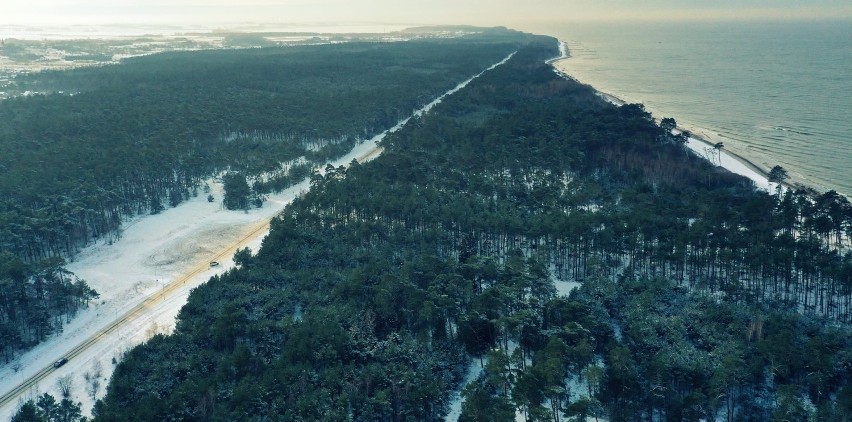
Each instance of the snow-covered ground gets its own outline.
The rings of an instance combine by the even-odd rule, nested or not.
[[[140,303],[157,294],[169,283],[200,263],[208,262],[222,251],[230,248],[255,228],[275,215],[303,189],[309,187],[306,182],[271,197],[262,208],[243,212],[223,210],[220,201],[208,202],[204,193],[160,214],[137,218],[124,227],[122,237],[112,245],[99,243],[84,249],[68,267],[98,292],[101,296],[65,326],[62,333],[46,341],[0,369],[0,393],[7,392],[69,352],[84,340],[97,333]],[[93,402],[86,390],[92,385],[84,380],[84,374],[101,373],[100,388],[97,397],[101,395],[114,366],[124,351],[157,333],[168,333],[173,329],[177,313],[185,302],[191,289],[233,266],[230,254],[218,266],[207,269],[190,278],[172,294],[155,303],[143,313],[101,339],[84,353],[54,371],[39,384],[30,389],[22,398],[26,399],[45,392],[58,396],[57,379],[64,376],[72,376],[74,400],[82,402],[87,412]],[[268,229],[240,243],[241,247],[258,248]],[[0,419],[9,419],[19,404],[14,402],[0,409]],[[211,195],[222,199],[222,185],[210,180]],[[100,371],[94,370],[97,365],[102,366]]]
[[[769,182],[767,177],[744,162],[744,160],[729,152],[723,149],[717,150],[706,141],[693,137],[689,137],[686,146],[695,153],[711,162],[720,166],[733,173],[741,175],[753,181],[757,188],[772,192],[775,188],[775,184]],[[621,106],[626,102],[611,94],[598,92],[600,97],[614,105]],[[680,133],[677,129],[675,132]]]
[[[732,154],[728,153],[723,149],[717,152],[714,148],[704,141],[690,137],[686,146],[700,156],[705,158],[710,161],[717,164],[733,173],[741,175],[753,181],[756,187],[760,189],[772,192],[775,188],[775,184],[770,183],[767,177],[754,169]]]
[[[220,182],[209,180],[210,192],[217,201],[208,202],[205,193],[155,215],[138,217],[124,225],[121,238],[112,244],[98,243],[84,249],[68,267],[101,295],[89,308],[82,311],[57,335],[0,368],[0,395],[6,394],[79,345],[107,328],[133,308],[148,300],[145,310],[116,329],[102,336],[82,353],[52,372],[14,401],[0,408],[0,420],[9,420],[23,401],[46,392],[60,397],[57,381],[61,377],[70,377],[72,384],[72,400],[82,403],[84,413],[89,413],[96,397],[101,397],[114,367],[124,352],[158,333],[169,333],[174,327],[177,314],[186,301],[191,289],[205,282],[211,277],[233,267],[232,252],[220,258],[222,252],[230,252],[236,247],[248,247],[255,252],[268,232],[267,222],[296,197],[310,188],[308,179],[278,194],[270,195],[262,208],[245,211],[227,211],[222,208],[223,187]],[[409,119],[405,119],[393,128],[357,145],[349,154],[331,163],[335,167],[348,164],[354,159],[365,161],[379,155],[378,144],[385,135],[402,127]],[[417,117],[427,112],[444,98],[463,88],[483,71],[460,84],[413,114]],[[165,293],[166,286],[177,279],[181,285]],[[512,57],[513,53],[485,71],[505,63]],[[189,277],[185,276],[199,266],[205,269]],[[205,268],[207,263],[215,259],[221,265]],[[97,379],[98,388],[92,388]]]
[[[468,365],[468,370],[459,390],[452,392],[450,399],[449,411],[445,418],[445,422],[457,422],[462,412],[462,407],[464,400],[462,393],[463,388],[478,378],[484,369],[478,358],[471,358],[470,362]]]
[[[694,137],[690,137],[687,143],[687,147],[699,155],[720,166],[736,174],[742,175],[752,180],[757,188],[772,192],[775,188],[775,184],[770,183],[764,174],[756,170],[742,159],[724,149],[717,151],[706,141]],[[560,56],[553,59],[548,60],[547,63],[553,65],[554,72],[561,76],[570,79],[577,81],[573,76],[569,75],[554,64],[560,60],[570,58],[566,43],[560,40],[559,45]],[[626,102],[614,95],[599,91],[597,93],[601,98],[610,103],[617,106],[623,106]]]
[[[569,297],[571,292],[575,289],[579,289],[581,287],[582,283],[574,281],[568,281],[560,279],[555,276],[555,271],[551,269],[551,280],[556,288],[556,292],[558,296]]]

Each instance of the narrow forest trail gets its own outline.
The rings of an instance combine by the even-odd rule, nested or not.
[[[201,217],[194,217],[190,209],[203,207],[203,199],[165,211],[162,215],[145,217],[125,227],[125,237],[112,246],[99,245],[89,258],[88,270],[96,277],[104,278],[116,284],[134,285],[136,295],[128,296],[129,289],[115,292],[109,299],[111,307],[105,307],[83,327],[66,335],[49,340],[20,358],[23,370],[12,373],[7,367],[0,375],[0,420],[10,419],[21,402],[46,392],[56,395],[56,382],[60,377],[70,376],[82,378],[74,384],[71,400],[83,403],[84,414],[89,412],[99,391],[88,392],[91,373],[101,374],[106,383],[113,369],[111,364],[100,373],[103,359],[120,359],[121,353],[149,337],[145,331],[165,318],[173,322],[179,310],[185,303],[191,289],[202,284],[212,276],[233,267],[232,258],[237,249],[249,247],[256,251],[269,231],[271,219],[295,198],[311,187],[308,179],[287,189],[259,213],[209,212]],[[514,53],[457,85],[384,132],[355,146],[349,153],[331,163],[335,167],[348,165],[353,159],[363,163],[381,155],[380,141],[388,134],[399,130],[413,117],[422,116],[448,96],[462,89],[479,76],[507,62]],[[57,369],[51,364],[63,357],[69,360]],[[159,218],[169,220],[170,224],[147,224]],[[217,227],[228,230],[227,236],[216,235]],[[125,305],[135,300],[139,302],[128,309]],[[126,235],[133,230],[144,235]],[[146,279],[146,285],[131,279]],[[211,261],[217,261],[221,265],[210,267]],[[98,369],[86,369],[93,362]],[[151,291],[151,283],[160,289]]]

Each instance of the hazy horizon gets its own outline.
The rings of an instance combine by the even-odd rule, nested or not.
[[[475,0],[462,3],[448,0],[419,1],[363,0],[357,1],[327,0],[309,1],[251,0],[244,2],[229,0],[155,0],[144,2],[133,0],[5,0],[0,17],[0,25],[10,26],[27,25],[84,25],[137,24],[190,26],[197,25],[236,25],[252,23],[288,25],[323,24],[385,24],[408,25],[452,24],[526,26],[544,24],[554,21],[601,21],[646,20],[674,21],[693,20],[852,20],[852,7],[846,1],[828,0],[794,1],[790,0],[723,0],[711,2],[694,0],[651,0],[640,3],[626,0],[535,0],[521,4],[504,0]]]

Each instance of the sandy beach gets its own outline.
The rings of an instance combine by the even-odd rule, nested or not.
[[[678,133],[685,131],[689,132],[690,136],[687,146],[698,155],[734,173],[739,174],[752,180],[758,188],[771,191],[775,186],[768,181],[770,167],[756,163],[756,159],[752,158],[735,146],[731,149],[729,140],[719,135],[713,135],[706,129],[682,122],[674,129]],[[559,40],[561,56],[547,61],[547,63],[553,66],[555,73],[567,79],[583,84],[591,86],[575,77],[559,66],[560,62],[571,58],[566,42]],[[794,173],[790,172],[789,177],[783,184],[788,189],[802,189],[819,192],[819,188],[810,184],[803,178]],[[602,91],[592,86],[596,93],[604,100],[616,106],[622,106],[629,102],[614,94]],[[713,149],[718,142],[726,143],[719,153],[717,162],[714,154],[710,155],[708,151]],[[647,110],[653,114],[655,110]],[[661,117],[655,115],[657,120]]]

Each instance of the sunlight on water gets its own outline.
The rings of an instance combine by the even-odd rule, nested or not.
[[[745,157],[764,169],[777,165],[785,167],[795,179],[822,190],[833,189],[852,196],[852,84],[852,27],[846,23],[753,23],[626,24],[575,24],[542,28],[541,32],[556,36],[568,43],[572,58],[559,63],[560,67],[583,82],[632,102],[641,102],[658,117],[673,117],[697,133],[725,142],[726,148]]]

